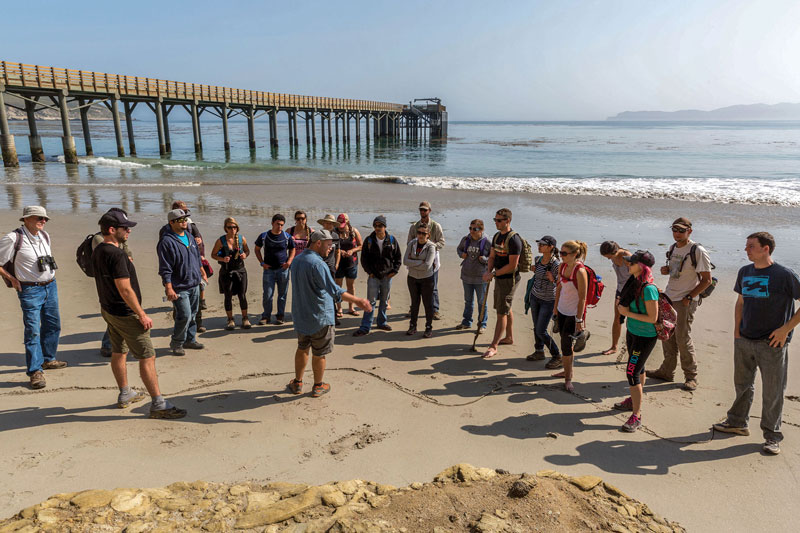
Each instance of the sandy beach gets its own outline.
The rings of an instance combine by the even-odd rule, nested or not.
[[[404,238],[421,199],[430,199],[447,239],[440,279],[443,320],[434,323],[434,338],[406,337],[408,294],[403,270],[392,287],[391,332],[374,331],[360,340],[351,336],[361,318],[343,318],[326,376],[333,391],[322,399],[289,395],[285,389],[293,371],[295,336],[290,324],[226,332],[221,296],[213,277],[207,295],[205,349],[180,358],[168,354],[170,305],[163,302],[155,254],[156,235],[164,217],[156,201],[132,209],[131,218],[140,222],[130,239],[147,311],[155,321],[153,336],[161,387],[167,397],[190,414],[180,422],[147,420],[147,404],[123,410],[115,408],[116,388],[107,361],[97,353],[104,326],[92,280],[79,271],[73,256],[81,238],[95,231],[100,212],[114,204],[53,209],[48,226],[57,260],[62,329],[59,357],[70,363],[68,369],[47,372],[47,389],[30,391],[24,371],[21,312],[12,290],[0,291],[0,331],[5,344],[0,357],[0,443],[4,451],[0,466],[0,516],[6,517],[55,493],[95,488],[159,486],[182,480],[233,482],[278,480],[320,483],[335,479],[366,478],[399,486],[428,479],[449,465],[462,462],[519,472],[552,468],[568,474],[600,476],[691,531],[790,531],[800,481],[800,369],[791,364],[783,428],[786,438],[781,456],[767,457],[761,453],[759,380],[749,438],[712,434],[710,424],[722,419],[733,398],[732,371],[733,282],[737,268],[747,261],[741,250],[748,232],[772,228],[778,242],[777,261],[792,266],[797,263],[796,209],[642,200],[432,190],[377,183],[332,182],[301,189],[280,184],[210,191],[229,200],[225,206],[199,207],[193,216],[209,242],[221,234],[223,216],[233,213],[251,243],[266,226],[266,215],[305,207],[311,220],[345,210],[365,236],[375,214],[387,214],[390,232]],[[628,393],[621,362],[599,353],[609,346],[612,288],[587,318],[592,340],[575,361],[575,395],[566,393],[542,363],[524,360],[534,347],[530,316],[524,314],[522,289],[515,298],[515,342],[488,361],[469,351],[474,333],[455,331],[464,305],[455,248],[470,218],[489,220],[501,205],[514,210],[514,228],[530,240],[550,233],[560,241],[578,237],[590,244],[589,264],[610,281],[614,277],[596,247],[602,239],[614,239],[629,248],[649,248],[660,261],[670,240],[667,224],[681,214],[695,220],[695,239],[709,246],[720,283],[715,294],[700,307],[692,330],[699,361],[699,390],[686,393],[678,383],[647,381],[643,413],[644,430],[631,435],[618,431],[625,417],[611,407]],[[249,303],[253,315],[261,310],[260,273],[254,258],[247,260],[250,277]],[[164,204],[179,196],[193,207],[201,191],[174,188],[163,192]],[[18,211],[0,211],[0,225],[5,233],[17,225]],[[134,362],[129,363],[130,384],[141,387]],[[647,367],[654,368],[663,358],[658,345]],[[358,295],[366,295],[363,271],[357,282]],[[37,199],[24,192],[16,201],[23,205]],[[479,348],[491,342],[488,332],[479,339]]]

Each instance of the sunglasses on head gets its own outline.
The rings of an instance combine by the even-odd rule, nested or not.
[[[683,228],[675,226],[674,226],[670,229],[674,232],[681,233],[685,233],[689,230],[687,228]]]

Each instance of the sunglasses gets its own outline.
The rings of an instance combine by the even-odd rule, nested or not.
[[[37,221],[42,221],[47,222],[48,220],[48,218],[47,217],[39,216],[37,217]]]
[[[417,235],[428,235],[428,232],[422,231],[416,231]]]
[[[561,256],[565,256],[570,255],[575,253],[577,252],[565,251],[561,250],[560,253]]]
[[[507,218],[495,218],[493,219],[495,223],[502,222],[508,220]]]
[[[226,226],[225,228],[226,230],[235,229],[239,229],[239,227],[237,226]]]
[[[377,224],[373,225],[373,228],[382,228],[386,227],[382,224]]]
[[[484,228],[478,227],[469,227],[470,231],[482,231],[483,229]]]
[[[306,220],[306,217],[299,217],[295,218],[295,221],[302,221]]]
[[[430,210],[426,208],[419,208],[419,211],[422,212],[427,212]]]
[[[180,223],[186,222],[188,220],[187,217],[181,217],[183,218],[178,218],[173,220],[173,222],[177,222]]]
[[[682,234],[687,232],[688,231],[686,228],[682,228],[674,226],[670,229],[674,232],[680,233]]]

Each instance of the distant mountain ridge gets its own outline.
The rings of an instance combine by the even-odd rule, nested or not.
[[[672,112],[658,111],[626,111],[605,119],[611,121],[739,121],[762,120],[800,120],[800,103],[781,103],[772,105],[764,104],[736,105],[715,109],[710,111],[696,110],[681,110]]]

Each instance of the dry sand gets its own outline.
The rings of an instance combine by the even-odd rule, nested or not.
[[[224,332],[224,313],[214,277],[207,295],[205,350],[174,358],[167,351],[171,326],[156,270],[155,237],[162,218],[140,213],[131,241],[146,308],[155,322],[153,334],[162,391],[176,404],[190,411],[183,421],[149,421],[146,404],[123,410],[115,408],[116,389],[107,361],[97,354],[103,327],[93,283],[78,270],[72,255],[83,236],[96,230],[97,215],[54,213],[49,226],[57,259],[62,321],[60,356],[71,365],[65,370],[47,372],[47,389],[29,391],[23,365],[22,328],[17,298],[11,290],[0,291],[0,330],[5,346],[0,355],[0,446],[2,450],[0,516],[6,517],[53,494],[95,488],[162,486],[182,479],[226,482],[282,480],[318,484],[337,479],[363,478],[400,486],[429,479],[448,465],[463,462],[522,473],[551,468],[572,475],[598,475],[691,531],[793,530],[800,461],[800,409],[797,365],[791,365],[784,420],[785,444],[780,457],[763,456],[757,418],[752,419],[752,437],[713,436],[708,427],[723,417],[732,399],[732,360],[733,268],[719,270],[720,288],[698,311],[693,332],[699,360],[699,389],[693,393],[681,390],[679,383],[648,382],[643,413],[644,430],[631,435],[618,431],[626,417],[610,408],[628,393],[621,363],[599,353],[609,346],[611,299],[608,294],[587,319],[592,336],[586,351],[575,359],[576,396],[566,393],[540,362],[525,361],[533,346],[530,316],[523,314],[522,290],[515,299],[515,345],[502,348],[498,357],[486,361],[469,351],[473,333],[454,331],[462,310],[462,292],[452,238],[445,251],[440,284],[444,320],[436,322],[432,340],[406,337],[408,296],[403,272],[394,283],[390,319],[394,332],[375,331],[361,340],[350,336],[360,319],[344,318],[326,376],[333,391],[321,399],[286,394],[285,386],[292,374],[295,337],[290,324]],[[255,260],[249,261],[251,311],[260,311],[260,278]],[[246,236],[256,236],[264,221],[244,216],[238,218]],[[223,217],[196,219],[210,240]],[[0,213],[0,228],[14,228],[18,214]],[[607,262],[595,254],[590,263],[611,280]],[[140,386],[135,362],[128,364],[131,385]],[[663,356],[657,346],[647,367],[657,366]],[[760,386],[757,382],[753,415],[760,413]],[[363,275],[357,282],[357,294],[366,294]],[[489,333],[482,336],[478,346],[489,344]]]

